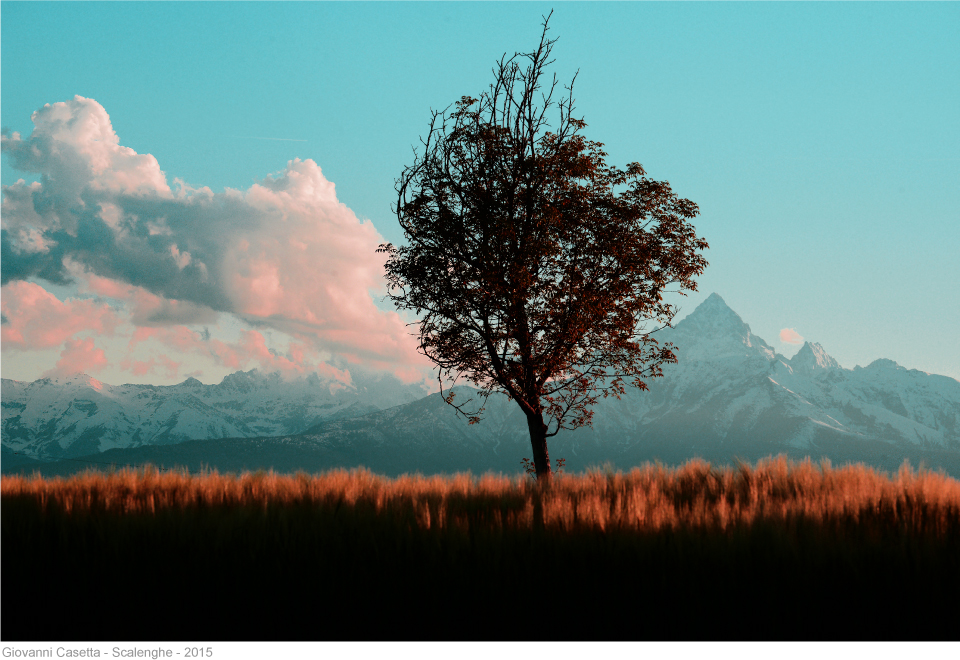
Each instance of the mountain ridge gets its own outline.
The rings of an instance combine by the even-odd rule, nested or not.
[[[677,461],[694,456],[730,461],[734,455],[758,458],[773,453],[881,461],[885,465],[908,456],[948,464],[960,459],[960,381],[905,368],[890,360],[877,360],[866,367],[844,368],[818,343],[806,342],[790,360],[779,354],[715,293],[685,318],[657,333],[658,340],[674,342],[679,363],[663,365],[663,378],[650,379],[647,393],[630,387],[620,400],[610,397],[597,403],[593,427],[562,432],[550,441],[551,456],[566,458],[570,470],[610,460],[623,467],[657,458]],[[525,421],[517,405],[498,393],[491,396],[483,422],[470,426],[435,394],[421,397],[390,382],[373,399],[358,388],[325,392],[318,379],[305,389],[283,391],[280,376],[238,371],[216,386],[189,379],[175,386],[109,386],[89,377],[73,379],[59,400],[60,419],[33,414],[34,427],[23,422],[30,403],[7,395],[12,381],[3,380],[3,446],[24,455],[48,459],[93,456],[98,452],[132,452],[166,461],[174,460],[180,442],[214,442],[222,465],[234,465],[228,449],[246,447],[266,467],[270,451],[299,456],[310,465],[356,465],[363,461],[388,469],[494,468],[512,470],[530,451]],[[155,405],[155,425],[136,429],[126,446],[106,441],[92,418],[107,413],[132,425],[143,416],[121,410],[126,387],[140,387],[135,393]],[[43,452],[40,441],[26,437],[31,429],[54,431]],[[20,389],[55,390],[56,383],[34,381]],[[207,427],[218,431],[205,437],[186,437],[190,432],[200,436]],[[157,427],[162,418],[170,427]]]
[[[393,377],[370,378],[361,376],[351,387],[335,381],[323,381],[314,374],[298,380],[284,380],[277,374],[264,374],[255,369],[228,374],[219,384],[206,385],[191,377],[175,385],[108,385],[84,374],[57,379],[43,378],[31,383],[2,379],[3,445],[34,458],[50,459],[147,444],[169,444],[196,439],[273,436],[300,432],[326,417],[362,413],[416,400],[427,393],[421,386],[405,385]]]

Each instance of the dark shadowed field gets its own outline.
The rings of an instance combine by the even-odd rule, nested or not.
[[[941,474],[903,469],[893,478],[862,466],[835,467],[780,459],[721,469],[696,460],[674,470],[649,465],[624,473],[596,471],[559,477],[542,489],[528,477],[471,476],[382,478],[365,471],[286,476],[267,473],[199,476],[143,470],[46,480],[4,476],[2,482],[2,635],[4,640],[771,640],[955,640],[960,573],[960,483]]]

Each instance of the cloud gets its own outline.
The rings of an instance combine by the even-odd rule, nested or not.
[[[14,185],[3,187],[3,228],[7,233],[11,245],[18,253],[26,255],[48,252],[57,244],[44,234],[53,233],[48,230],[58,227],[58,220],[50,215],[50,210],[42,207],[38,210],[35,206],[33,196],[43,190],[40,182],[25,183],[24,179],[19,179]]]
[[[120,363],[121,369],[132,372],[136,376],[144,376],[150,374],[160,374],[168,380],[172,380],[177,378],[182,362],[177,362],[165,355],[152,357],[148,360],[136,360],[129,357],[124,358]]]
[[[45,106],[32,115],[35,127],[30,137],[4,133],[1,142],[14,167],[41,174],[41,181],[29,184],[22,180],[3,188],[2,283],[37,277],[61,284],[79,279],[91,292],[129,302],[136,326],[153,326],[210,323],[221,313],[231,314],[257,328],[274,328],[320,350],[402,370],[426,365],[399,314],[379,310],[371,297],[383,291],[383,258],[374,251],[383,240],[370,221],[362,221],[336,197],[336,189],[313,160],[293,159],[284,170],[241,190],[228,189],[220,194],[173,179],[177,190],[171,190],[155,158],[122,146],[105,109],[92,99],[77,96],[70,101]],[[243,348],[260,351],[254,342]]]
[[[181,353],[202,355],[211,359],[216,363],[233,370],[241,369],[249,360],[248,356],[242,353],[239,345],[233,345],[218,339],[214,339],[184,326],[174,327],[140,327],[134,333],[128,345],[130,352],[140,343],[152,340]]]
[[[34,129],[29,140],[23,140],[18,133],[2,136],[2,149],[10,155],[16,169],[43,174],[44,187],[51,187],[60,195],[73,195],[75,201],[80,201],[82,193],[89,190],[111,194],[147,194],[169,196],[171,191],[154,156],[138,154],[132,149],[119,145],[119,139],[104,108],[94,100],[77,95],[71,101],[48,104],[31,115]]]
[[[42,349],[59,347],[79,332],[92,331],[100,334],[112,335],[121,320],[109,305],[91,300],[68,299],[62,302],[38,284],[24,281],[16,281],[2,287],[0,294],[0,306],[5,321],[0,328],[0,342],[3,350],[13,349]]]
[[[97,276],[81,264],[69,258],[65,258],[63,265],[77,283],[79,292],[111,299],[125,303],[125,307],[131,311],[130,321],[136,326],[157,326],[183,324],[215,323],[219,314],[208,307],[187,301],[175,300],[160,297],[141,287],[126,284],[119,281]]]
[[[780,331],[779,337],[781,342],[791,344],[804,344],[804,338],[797,333],[793,328],[785,328]]]
[[[175,327],[141,327],[136,330],[128,345],[128,351],[132,352],[141,343],[152,341],[183,354],[191,354],[209,358],[215,363],[233,370],[247,369],[252,363],[267,372],[279,372],[286,378],[316,373],[328,379],[349,385],[352,381],[349,370],[338,368],[319,359],[319,353],[312,347],[304,343],[292,342],[286,354],[282,354],[268,347],[266,339],[260,332],[253,330],[241,331],[239,341],[227,342],[211,337],[209,331],[199,332],[183,326]],[[128,370],[138,368],[142,370],[154,367],[148,362],[139,363],[128,359],[124,368]]]
[[[45,373],[43,377],[60,377],[83,373],[97,373],[107,366],[108,362],[104,349],[95,348],[94,341],[91,337],[81,340],[67,340],[60,359],[56,364],[55,368]]]

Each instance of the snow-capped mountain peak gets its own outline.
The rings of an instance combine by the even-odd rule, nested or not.
[[[85,373],[78,373],[65,376],[50,376],[39,380],[59,385],[82,386],[90,386],[94,387],[98,384],[103,385],[97,379]]]
[[[807,342],[791,360],[777,353],[760,338],[752,334],[748,325],[714,293],[676,326],[657,335],[657,339],[674,342],[678,363],[663,368],[663,378],[649,383],[650,392],[631,394],[628,407],[609,415],[612,422],[606,422],[601,412],[596,415],[596,425],[612,424],[607,431],[614,433],[617,427],[634,427],[656,435],[680,434],[680,428],[692,438],[714,437],[729,441],[749,438],[801,448],[817,442],[846,442],[851,438],[939,448],[960,447],[960,381],[904,368],[890,360],[877,360],[865,368],[845,369],[817,343]]]
[[[865,369],[880,370],[893,370],[906,371],[906,368],[900,365],[896,362],[890,359],[880,358],[875,360],[865,367]]]
[[[712,293],[690,314],[679,323],[687,325],[694,325],[701,329],[710,329],[721,331],[743,333],[749,332],[749,327],[735,311],[730,308],[718,294]]]
[[[676,324],[672,331],[665,333],[662,338],[673,342],[683,350],[683,356],[688,360],[710,360],[726,356],[749,356],[767,361],[774,361],[776,353],[765,341],[752,333],[749,325],[714,292],[685,318]]]
[[[841,368],[839,364],[836,360],[826,353],[822,346],[818,343],[805,342],[799,352],[790,359],[789,363],[792,369],[797,373],[812,374],[822,370],[837,369]]]
[[[405,385],[393,377],[354,376],[363,387],[334,387],[342,383],[307,377],[286,380],[278,373],[263,373],[255,369],[226,375],[220,384],[207,385],[192,377],[172,386],[132,385],[109,385],[84,374],[60,378],[46,378],[30,383],[2,379],[3,445],[22,454],[45,459],[130,447],[165,444],[195,439],[279,436],[299,432],[330,416],[344,416],[362,408],[376,410],[414,401],[428,393],[417,385]]]

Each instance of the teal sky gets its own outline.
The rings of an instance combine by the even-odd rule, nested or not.
[[[820,344],[847,369],[885,356],[906,367],[960,377],[960,3],[326,3],[320,2],[0,3],[0,111],[5,134],[29,140],[35,110],[80,96],[102,105],[122,146],[155,157],[171,188],[178,177],[192,188],[247,190],[297,159],[315,161],[345,207],[392,243],[404,240],[393,213],[394,181],[408,163],[433,110],[487,89],[495,59],[537,45],[542,17],[550,11],[556,74],[563,85],[579,70],[573,95],[588,138],[605,143],[611,165],[636,161],[702,209],[695,226],[711,245],[698,293],[681,300],[681,318],[715,291],[764,339],[789,357],[801,346],[779,340],[783,329]],[[363,352],[398,328],[368,311],[340,320],[337,332],[300,309],[319,294],[283,283],[283,306],[271,306],[235,283],[194,296],[190,315],[137,317],[138,292],[160,297],[152,309],[183,297],[181,288],[136,271],[136,258],[108,268],[100,257],[73,256],[73,271],[140,288],[108,296],[106,283],[55,284],[34,273],[4,273],[5,328],[15,312],[27,331],[42,321],[38,289],[11,286],[29,281],[70,306],[58,318],[80,318],[75,331],[41,341],[4,334],[3,377],[30,380],[73,363],[95,367],[104,382],[179,382],[191,373],[210,383],[239,368],[325,363],[339,373],[355,365],[409,374],[423,365],[395,350]],[[193,266],[215,251],[200,233],[230,232],[198,219],[195,230],[172,228],[173,261],[192,244]],[[2,185],[43,181],[44,171],[19,169],[4,144]],[[253,238],[291,230],[280,221],[251,218]],[[273,263],[289,264],[280,248],[243,267],[258,273]],[[4,229],[20,221],[4,192]],[[302,277],[324,290],[323,274],[303,266]],[[110,306],[110,312],[78,305],[81,298]],[[115,315],[107,325],[90,320],[101,312]],[[346,284],[330,301],[357,294]],[[234,263],[227,248],[218,263]],[[227,348],[209,349],[211,337]]]

